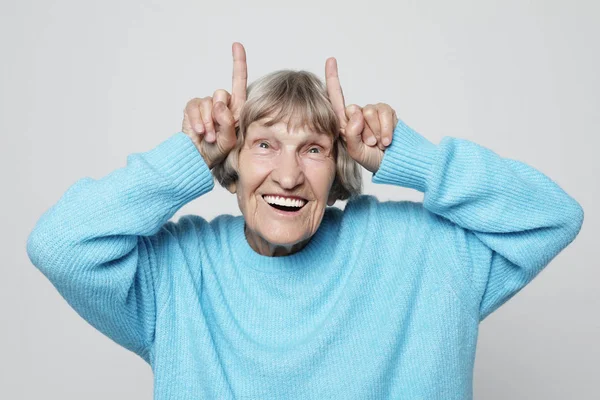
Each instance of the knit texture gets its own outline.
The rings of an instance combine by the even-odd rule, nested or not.
[[[149,151],[128,155],[127,165],[100,179],[84,178],[73,184],[40,218],[27,240],[27,252],[33,264],[46,276],[77,313],[105,335],[151,364],[154,375],[154,399],[471,399],[473,371],[479,323],[528,284],[579,233],[584,216],[581,206],[546,175],[521,162],[505,158],[471,141],[445,136],[437,146],[400,121],[373,182],[414,188],[424,193],[423,202],[381,201],[367,194],[350,199],[344,210],[328,206],[319,229],[305,248],[289,257],[266,257],[255,252],[245,239],[243,216],[221,215],[209,222],[200,216],[184,215],[176,222],[168,220],[184,205],[214,188],[211,172],[189,137],[179,131]]]

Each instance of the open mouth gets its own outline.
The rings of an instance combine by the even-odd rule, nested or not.
[[[267,204],[276,209],[281,211],[288,212],[294,212],[298,211],[304,207],[309,201],[303,200],[296,200],[284,199],[280,197],[266,195],[262,195],[263,198]]]
[[[274,204],[269,204],[270,206],[279,210],[291,212],[297,211],[301,209],[303,207],[285,206]]]

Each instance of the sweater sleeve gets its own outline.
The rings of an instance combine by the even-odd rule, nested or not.
[[[576,238],[582,226],[584,215],[582,207],[552,180],[534,168],[522,162],[502,157],[488,149],[468,140],[446,136],[436,146],[403,122],[399,121],[394,131],[392,143],[386,150],[380,168],[372,177],[372,182],[397,185],[415,189],[424,193],[423,208],[449,220],[464,230],[465,243],[460,244],[461,252],[468,261],[470,273],[460,272],[467,280],[471,292],[467,298],[474,299],[480,322],[512,297],[533,279],[560,252]]]
[[[154,339],[156,312],[155,289],[163,268],[168,268],[168,263],[157,264],[157,253],[169,236],[161,231],[166,229],[168,221],[182,206],[214,188],[211,172],[193,143],[183,132],[178,132],[147,152],[129,154],[125,167],[117,169],[101,179],[82,178],[69,187],[56,204],[42,214],[27,240],[26,249],[31,262],[47,277],[67,302],[90,324],[117,343],[139,355],[149,364],[149,349]]]

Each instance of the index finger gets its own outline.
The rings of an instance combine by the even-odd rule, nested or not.
[[[345,102],[342,89],[340,83],[338,73],[337,62],[334,57],[329,57],[326,62],[326,86],[330,101],[332,103],[334,111],[341,121],[347,121],[345,113]]]
[[[246,55],[245,50],[242,44],[238,42],[232,44],[233,62],[232,92],[233,101],[238,104],[245,102],[246,98],[247,78],[247,72]]]

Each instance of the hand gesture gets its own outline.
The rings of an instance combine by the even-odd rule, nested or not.
[[[241,110],[246,100],[247,78],[247,69],[245,49],[241,43],[236,42],[232,44],[233,64],[232,94],[223,89],[216,90],[212,97],[196,98],[189,101],[184,110],[184,117],[181,131],[190,137],[206,162],[211,169],[226,157],[237,142],[235,127],[238,126]]]
[[[341,138],[345,141],[349,155],[362,166],[373,173],[377,171],[382,160],[386,148],[391,143],[394,129],[398,122],[396,112],[389,105],[382,103],[374,105],[370,104],[362,108],[354,104],[346,107],[342,89],[340,84],[336,59],[332,57],[326,61],[326,81],[327,91],[334,110],[339,119]]]

